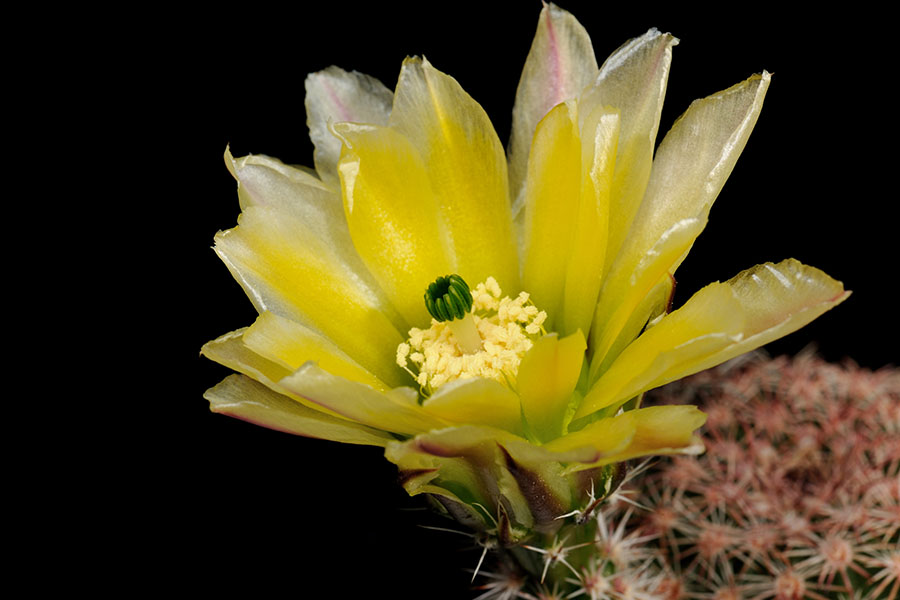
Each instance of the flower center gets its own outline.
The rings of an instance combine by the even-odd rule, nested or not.
[[[457,274],[437,279],[425,293],[426,306],[433,318],[429,329],[411,328],[407,342],[400,344],[397,349],[397,363],[414,377],[426,396],[452,380],[479,377],[491,378],[514,387],[520,360],[533,345],[533,341],[543,330],[542,325],[548,315],[531,303],[527,292],[522,292],[514,299],[504,296],[495,279],[491,276],[471,290]]]

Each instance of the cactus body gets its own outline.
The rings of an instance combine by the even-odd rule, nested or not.
[[[829,364],[811,355],[770,360],[757,353],[677,382],[648,395],[647,403],[697,402],[710,415],[704,434],[708,452],[699,457],[680,456],[662,459],[638,477],[626,476],[626,483],[590,513],[572,513],[553,535],[530,541],[515,554],[501,554],[480,598],[613,598],[793,600],[835,598],[870,600],[896,600],[900,586],[900,370],[885,368],[874,373],[851,364]]]

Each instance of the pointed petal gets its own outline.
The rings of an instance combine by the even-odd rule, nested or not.
[[[551,3],[544,5],[539,18],[538,25],[517,89],[512,119],[512,127],[509,146],[509,171],[511,198],[515,200],[524,185],[529,154],[536,126],[553,107],[560,103],[573,98],[596,78],[598,67],[590,38],[586,31],[571,14]]]
[[[363,384],[332,375],[311,363],[306,363],[293,374],[279,381],[278,385],[290,394],[305,398],[311,402],[331,410],[349,419],[377,429],[408,435],[413,435],[436,428],[446,427],[448,423],[444,420],[429,414],[416,404],[405,401],[395,394],[379,392]]]
[[[725,283],[714,283],[702,289],[679,309],[664,317],[626,348],[586,396],[575,417],[579,418],[607,406],[615,406],[642,392],[713,366],[785,335],[803,326],[848,297],[841,284],[819,270],[789,259],[777,264],[768,263],[746,270]]]
[[[661,143],[653,163],[653,169],[646,193],[628,240],[629,249],[644,249],[652,247],[664,232],[677,222],[686,218],[699,218],[705,221],[710,209],[737,161],[758,118],[770,80],[770,75],[764,72],[721,92],[694,102],[677,121]]]
[[[291,374],[294,369],[288,369],[281,363],[261,355],[248,347],[244,342],[244,337],[250,328],[245,328],[226,334],[204,345],[201,350],[201,354],[214,361],[247,376],[271,389],[276,393],[282,394],[287,393],[278,386],[278,381]],[[321,407],[303,398],[297,398],[296,401],[311,409],[326,413],[334,417],[341,418],[340,415],[326,408]]]
[[[529,425],[540,440],[551,440],[563,434],[563,425],[572,395],[580,375],[586,347],[585,338],[579,330],[575,333],[560,340],[556,334],[549,334],[537,340],[534,345],[522,358],[517,377],[517,386],[523,412]]]
[[[548,315],[547,329],[557,330],[554,319],[561,315],[566,273],[564,266],[572,250],[572,232],[576,226],[582,186],[582,146],[577,127],[577,115],[574,101],[557,105],[538,125],[529,159],[529,176],[524,190],[525,204],[524,208],[522,282],[535,304]]]
[[[565,336],[576,331],[589,332],[601,287],[609,233],[610,199],[620,121],[618,112],[604,107],[597,107],[587,118],[582,127],[582,189],[572,241],[571,253],[566,263],[566,281],[563,295],[562,326],[557,330]]]
[[[670,267],[680,258],[703,229],[706,220],[696,219],[681,220],[663,234],[654,246],[644,252],[628,273],[624,271],[621,263],[617,263],[605,282],[595,311],[591,337],[593,341],[590,374],[592,383],[602,372],[600,366],[610,364],[615,357],[612,353],[613,348],[618,351],[633,340],[622,336],[629,325],[636,325],[633,315],[640,310],[661,280],[668,275]],[[633,332],[638,333],[640,329],[636,328]]]
[[[201,354],[218,363],[247,375],[258,381],[272,384],[292,372],[281,365],[252,351],[243,344],[243,337],[248,328],[238,330],[225,334],[205,344],[201,349]]]
[[[694,406],[659,406],[627,411],[614,417],[601,419],[589,424],[582,429],[546,445],[547,449],[553,451],[571,451],[575,447],[593,447],[597,453],[593,461],[570,464],[565,472],[572,473],[649,455],[682,454],[696,454],[703,451],[703,442],[692,433],[704,424],[707,416]]]
[[[586,395],[574,418],[578,419],[597,410],[623,402],[636,395],[635,389],[643,387],[641,383],[652,381],[659,373],[670,367],[671,362],[689,353],[693,356],[718,349],[740,338],[743,321],[739,305],[725,284],[715,283],[702,289],[682,307],[663,318],[658,325],[646,331],[623,351]]]
[[[743,339],[714,355],[707,356],[698,362],[683,366],[684,374],[665,374],[666,381],[677,379],[721,363],[766,344],[799,329],[848,298],[852,292],[845,291],[841,282],[832,278],[819,269],[805,265],[794,259],[787,259],[776,264],[767,263],[745,270],[726,282],[740,305],[745,318],[745,323],[742,331]],[[654,387],[663,384],[654,382]]]
[[[283,164],[279,160],[262,155],[250,155],[236,159],[226,150],[226,162],[238,183],[238,193],[242,211],[254,205],[285,213],[305,226],[304,233],[313,234],[331,247],[340,259],[363,277],[368,285],[374,286],[374,281],[368,274],[353,246],[344,214],[340,193],[327,187],[319,180],[305,171]]]
[[[538,125],[529,159],[529,176],[525,186],[522,234],[523,286],[530,293],[535,304],[548,313],[547,328],[565,334],[578,330],[589,331],[601,283],[607,234],[610,185],[613,171],[618,130],[618,112],[598,106],[585,121],[583,132],[579,133],[577,107],[574,100],[555,106]]]
[[[604,271],[609,270],[629,230],[642,199],[650,176],[653,153],[672,55],[672,49],[679,41],[672,36],[652,29],[645,34],[626,43],[605,61],[594,84],[584,92],[580,105],[586,117],[596,106],[611,106],[619,110],[621,121],[610,209],[609,236]]]
[[[511,439],[502,441],[502,446],[512,453],[516,460],[530,465],[536,468],[541,464],[554,463],[592,463],[598,460],[601,456],[595,448],[588,444],[574,444],[570,447],[561,443],[557,450],[552,449],[555,440],[541,446],[522,440]]]
[[[249,206],[270,206],[290,213],[298,219],[314,223],[313,227],[322,231],[322,237],[347,236],[343,215],[343,209],[339,193],[327,186],[313,174],[298,168],[286,165],[277,159],[263,155],[249,155],[235,159],[227,147],[225,155],[226,166],[238,182],[238,194],[242,211]]]
[[[203,397],[209,401],[211,411],[235,417],[259,425],[284,432],[345,443],[384,446],[394,438],[387,433],[331,416],[306,407],[242,375],[231,375],[205,393]]]
[[[635,411],[628,411],[615,417],[602,419],[588,425],[582,429],[551,441],[543,446],[548,450],[554,452],[569,452],[581,448],[592,448],[596,453],[589,462],[593,464],[607,456],[622,452],[630,443],[636,432],[636,426]]]
[[[604,373],[623,350],[638,337],[644,328],[653,326],[661,317],[669,311],[673,296],[675,284],[675,278],[666,273],[662,278],[650,291],[631,314],[615,340],[611,344],[604,360],[593,363],[591,372],[600,375]]]
[[[633,225],[604,285],[594,322],[602,329],[602,343],[597,345],[593,359],[595,365],[607,358],[606,354],[632,312],[667,271],[672,275],[704,227],[712,204],[728,177],[756,122],[769,81],[769,74],[763,73],[720,93],[695,102],[677,122],[661,144],[653,164],[653,170],[645,196]],[[638,271],[643,272],[647,277],[635,276]],[[592,375],[596,376],[596,368],[592,368]]]
[[[667,405],[637,409],[622,414],[634,414],[635,426],[635,434],[626,448],[601,460],[599,464],[608,464],[650,455],[681,454],[699,454],[704,450],[703,442],[692,433],[706,422],[706,415],[693,405]]]
[[[238,183],[238,193],[242,210],[252,206],[265,207],[269,210],[284,212],[305,226],[298,234],[306,236],[313,235],[329,247],[333,254],[360,278],[366,287],[375,290],[379,287],[366,268],[354,247],[348,228],[340,192],[329,188],[313,175],[302,170],[283,164],[279,160],[261,155],[250,155],[236,159],[226,150],[226,163]],[[394,320],[399,326],[406,326],[397,316]]]
[[[642,456],[678,453],[701,453],[704,445],[693,433],[705,423],[707,416],[694,405],[670,405],[644,408],[633,411],[636,423],[636,430],[631,442],[622,453],[610,457],[611,461],[618,462]]]
[[[507,440],[525,440],[506,431],[485,426],[466,425],[445,428],[428,432],[416,437],[414,443],[418,450],[434,456],[447,457],[455,457],[464,456],[471,453],[477,448],[487,448],[493,451],[497,443]]]
[[[248,294],[259,312],[270,311],[307,326],[327,337],[351,357],[390,386],[406,380],[405,375],[394,362],[393,349],[404,340],[395,324],[402,321],[386,300],[378,288],[373,288],[365,282],[372,276],[360,272],[343,261],[339,253],[325,240],[320,238],[301,221],[284,212],[271,207],[250,206],[242,214],[237,228],[216,235],[216,251]]]
[[[264,312],[243,335],[243,343],[247,348],[261,356],[283,367],[286,371],[277,381],[293,372],[308,361],[313,361],[329,373],[368,385],[380,391],[386,391],[389,387],[347,355],[325,337],[300,324],[270,312]]]
[[[342,123],[334,128],[345,140],[345,148],[339,166],[347,219],[355,247],[392,302],[410,324],[424,328],[431,321],[422,298],[426,287],[438,277],[455,272],[451,262],[447,233],[439,217],[439,208],[428,178],[427,168],[413,145],[401,134],[391,128],[355,125]]]
[[[466,93],[453,78],[437,70],[425,59],[409,58],[404,62],[396,90],[390,124],[410,140],[428,168],[428,174],[439,203],[442,218],[447,225],[459,274],[467,281],[478,283],[493,275],[503,290],[518,290],[518,262],[512,227],[505,155],[496,134],[484,110]]]
[[[336,168],[341,149],[341,143],[328,128],[332,122],[350,122],[386,125],[389,118],[393,95],[391,91],[375,78],[355,71],[347,72],[334,65],[321,71],[309,74],[305,80],[306,95],[305,102],[310,138],[315,146],[314,157],[317,172],[323,181],[336,188],[339,184]]]
[[[517,435],[523,435],[520,402],[518,396],[507,387],[493,380],[481,378],[457,380],[442,386],[423,403],[426,412],[455,423],[467,423],[490,426],[509,431]]]

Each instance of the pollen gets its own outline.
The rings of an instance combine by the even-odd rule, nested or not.
[[[509,386],[514,384],[521,359],[532,346],[535,338],[544,331],[542,326],[547,317],[546,313],[534,306],[527,292],[523,292],[513,299],[504,295],[494,277],[489,277],[472,290],[472,316],[483,347],[480,351],[469,354],[462,351],[448,323],[432,319],[429,329],[412,328],[409,332],[409,340],[398,346],[396,358],[398,364],[412,375],[425,393],[429,394],[441,386],[454,380],[480,377],[494,379]]]

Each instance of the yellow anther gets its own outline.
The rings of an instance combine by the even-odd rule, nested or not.
[[[503,383],[514,384],[521,358],[533,345],[533,339],[540,331],[547,314],[531,305],[528,293],[522,293],[516,298],[503,297],[500,286],[491,276],[471,290],[472,302],[472,322],[482,343],[477,351],[467,353],[461,350],[456,336],[450,325],[454,321],[442,322],[434,319],[428,329],[410,329],[408,342],[397,348],[397,363],[412,374],[418,383],[428,393],[453,380],[477,377],[491,378]]]

